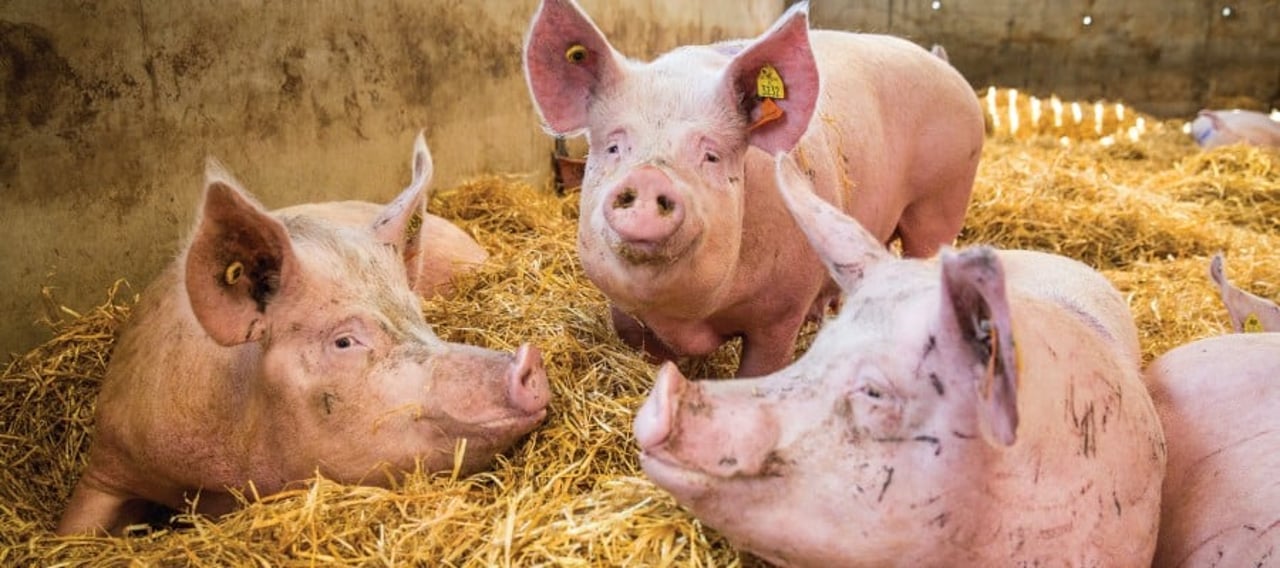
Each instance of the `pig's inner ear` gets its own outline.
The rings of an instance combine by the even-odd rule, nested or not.
[[[614,81],[621,71],[614,50],[593,22],[574,4],[567,0],[544,0],[534,17],[524,51],[524,63],[527,81],[535,104],[548,128],[558,134],[572,134],[586,128],[589,108],[593,94],[601,90],[602,85]]]
[[[1019,419],[1017,405],[1018,370],[1017,353],[1002,267],[994,251],[986,247],[978,247],[959,253],[945,251],[941,256],[944,318],[953,318],[960,333],[960,341],[972,357],[970,364],[962,365],[963,372],[972,373],[978,395],[978,412],[980,427],[985,438],[991,443],[1006,446],[1014,444]]]
[[[185,283],[193,312],[203,328],[219,344],[229,346],[261,339],[267,329],[267,307],[286,288],[296,269],[289,235],[283,224],[267,213],[238,188],[225,180],[211,180],[206,187],[201,219],[186,256]]]
[[[807,15],[803,5],[798,5],[785,14],[774,26],[735,57],[727,70],[725,80],[747,120],[749,143],[771,154],[787,152],[794,148],[807,129],[817,101],[819,88],[819,73],[809,40]]]
[[[385,206],[373,223],[372,229],[377,239],[384,244],[393,247],[403,259],[410,287],[416,285],[422,266],[422,243],[420,238],[425,220],[426,185],[414,183],[389,204]]]

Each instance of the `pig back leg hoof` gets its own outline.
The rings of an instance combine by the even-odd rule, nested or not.
[[[614,306],[611,309],[612,320],[614,329],[620,339],[629,346],[636,349],[642,350],[650,363],[659,363],[665,361],[674,361],[679,357],[649,329],[640,321]]]

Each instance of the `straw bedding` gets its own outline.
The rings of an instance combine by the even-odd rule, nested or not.
[[[57,337],[8,365],[0,379],[0,558],[0,565],[385,565],[728,566],[754,563],[686,514],[639,472],[630,424],[651,383],[654,369],[611,335],[605,298],[584,278],[575,254],[576,198],[500,177],[486,177],[437,193],[430,208],[472,233],[494,256],[488,266],[458,282],[455,298],[426,300],[422,308],[444,338],[503,350],[528,340],[542,347],[555,398],[547,422],[488,472],[460,479],[449,472],[412,475],[392,489],[343,486],[318,478],[300,489],[260,499],[249,492],[244,509],[218,520],[178,513],[122,538],[55,537],[50,532],[83,465],[92,428],[94,396],[119,326],[128,318],[137,293],[127,285],[112,286],[103,305],[56,326]],[[1228,330],[1226,315],[1207,277],[1208,256],[1224,250],[1230,278],[1262,297],[1280,297],[1280,195],[1280,153],[1243,146],[1200,152],[1175,124],[1147,119],[1145,135],[1135,143],[1123,134],[1137,117],[1131,112],[1126,123],[1106,126],[1122,134],[1104,142],[1097,128],[1025,124],[1017,132],[992,124],[967,224],[959,242],[1055,251],[1097,267],[1125,293],[1138,324],[1146,360],[1180,343]],[[694,376],[725,376],[736,364],[733,345],[704,361],[685,362],[681,367]]]

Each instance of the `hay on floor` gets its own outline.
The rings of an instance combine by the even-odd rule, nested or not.
[[[604,297],[583,277],[574,250],[576,199],[498,177],[488,177],[437,193],[430,208],[464,227],[494,254],[487,268],[458,282],[456,298],[426,300],[423,310],[445,339],[506,350],[528,340],[542,347],[554,395],[548,422],[489,472],[457,480],[449,474],[413,475],[393,490],[343,486],[319,478],[304,489],[259,499],[247,495],[245,509],[218,520],[180,514],[174,522],[124,538],[56,538],[50,533],[85,460],[95,392],[119,325],[127,319],[136,294],[127,287],[115,287],[102,307],[60,325],[56,338],[7,366],[0,383],[0,565],[113,564],[268,565],[597,566],[729,566],[753,563],[680,509],[639,472],[630,424],[651,383],[654,369],[612,336]],[[1079,136],[1065,143],[1052,126],[991,131],[961,244],[983,243],[1051,251],[1074,257],[1102,270],[1127,297],[1139,326],[1146,361],[1176,344],[1229,330],[1228,317],[1206,275],[1209,256],[1224,250],[1230,278],[1254,293],[1273,298],[1280,296],[1280,236],[1280,153],[1244,147],[1229,147],[1201,153],[1175,124],[1149,120],[1140,139]],[[688,370],[701,376],[730,374],[736,360],[730,347]]]

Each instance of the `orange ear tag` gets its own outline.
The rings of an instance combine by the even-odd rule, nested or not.
[[[753,130],[764,125],[777,120],[783,117],[784,113],[783,109],[775,103],[773,98],[765,98],[759,105],[760,116],[749,126],[749,130]]]

